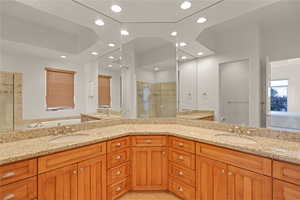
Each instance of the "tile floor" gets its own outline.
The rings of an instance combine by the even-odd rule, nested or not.
[[[181,200],[172,194],[167,192],[130,192],[119,198],[118,200]]]

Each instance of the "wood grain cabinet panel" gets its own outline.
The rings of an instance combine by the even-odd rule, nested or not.
[[[170,161],[179,165],[183,167],[185,167],[194,170],[195,168],[195,155],[193,154],[187,153],[182,151],[178,151],[173,149],[170,149],[169,152],[169,161]]]
[[[123,180],[108,187],[107,191],[108,195],[108,196],[107,200],[114,200],[118,198],[129,191],[130,185],[130,180],[126,178],[126,179]]]
[[[131,143],[130,141],[130,137],[128,136],[126,137],[124,137],[108,141],[107,144],[107,151],[108,153],[115,152],[121,149],[123,149],[129,147],[130,147]]]
[[[51,170],[56,169],[73,164],[98,156],[104,155],[106,152],[106,143],[104,142],[105,143],[100,143],[86,146],[73,149],[49,155],[43,156],[38,159],[38,173],[42,173]]]
[[[30,160],[22,161],[14,163],[1,166],[0,167],[0,186],[11,183],[30,177],[35,176],[37,173],[37,159],[32,159]]]
[[[300,198],[300,186],[292,184],[277,180],[274,180],[273,185],[273,200],[299,200]]]
[[[157,147],[136,147],[132,149],[132,190],[167,190],[167,176],[168,172],[167,167],[167,148]]]
[[[188,152],[191,153],[195,153],[195,151],[196,143],[193,141],[180,138],[171,136],[169,138],[169,147],[182,151]]]
[[[85,161],[82,162],[78,164],[78,200],[98,200],[102,199],[106,200],[106,155]]]
[[[130,166],[130,162],[127,162],[119,166],[109,169],[107,173],[108,180],[107,181],[108,185],[110,185],[120,181],[124,179],[125,178],[130,176],[130,170],[131,170]]]
[[[3,200],[32,200],[37,197],[37,177],[33,177],[14,183],[13,183],[0,187],[0,199]]]
[[[195,188],[178,181],[178,180],[171,178],[169,180],[169,185],[168,187],[170,191],[184,200],[195,200]]]
[[[77,193],[78,189],[77,180],[77,165],[72,165],[58,169],[42,174],[38,176],[38,199],[41,200],[77,200]]]
[[[196,163],[196,198],[198,200],[227,200],[227,165],[223,163],[209,159],[203,157],[197,156]]]
[[[187,168],[185,168],[179,165],[175,164],[171,162],[169,162],[169,166],[168,169],[169,173],[169,177],[172,177],[187,184],[193,186],[191,187],[195,187],[195,179],[196,181],[195,175],[196,175],[195,171]]]
[[[245,170],[236,167],[230,166],[228,166],[228,200],[272,200],[272,178],[267,176],[261,175]]]
[[[152,147],[167,146],[167,136],[148,136],[144,135],[146,136],[132,136],[132,146],[139,147],[145,147],[147,146]]]
[[[236,151],[224,148],[205,144],[201,143],[196,144],[201,146],[196,149],[201,151],[196,153],[215,160],[216,160],[242,168],[247,169],[251,171],[269,176],[271,176],[272,168],[272,160],[267,158],[262,157],[246,153]]]
[[[273,164],[273,177],[292,183],[300,185],[300,165],[297,165],[284,162],[276,161],[274,161]]]
[[[129,161],[131,159],[130,154],[130,149],[128,148],[124,149],[123,149],[113,153],[108,154],[107,159],[107,165],[109,169],[113,167],[115,167],[119,166],[119,165]]]

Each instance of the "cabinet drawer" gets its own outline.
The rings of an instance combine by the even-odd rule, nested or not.
[[[32,200],[37,197],[37,180],[36,176],[14,183],[10,184],[0,187],[0,199],[3,200]]]
[[[97,143],[99,144],[95,144],[74,149],[61,152],[45,156],[38,158],[38,172],[41,173],[54,169],[60,168],[61,167],[70,165],[85,160],[98,156],[102,155],[106,153],[106,143]]]
[[[136,147],[140,147],[155,146],[167,146],[167,136],[132,136],[132,145]]]
[[[108,196],[108,200],[114,200],[121,196],[127,192],[129,191],[130,185],[129,179],[125,179],[121,181],[108,187],[107,192]]]
[[[30,160],[22,161],[10,164],[4,165],[0,167],[0,186],[3,185],[15,182],[26,178],[31,177],[37,174],[37,159],[32,159]]]
[[[183,167],[185,167],[194,170],[195,168],[195,155],[188,153],[180,151],[174,150],[175,149],[170,149],[169,152],[169,160]]]
[[[188,169],[175,164],[170,162],[169,165],[168,169],[169,171],[169,176],[170,176],[179,180],[181,181],[179,182],[183,182],[192,186],[195,187],[195,171],[193,170]]]
[[[271,173],[272,163],[271,159],[266,158],[250,154],[224,148],[200,143],[197,143],[196,151],[198,155],[203,155],[203,156],[229,164],[255,172],[266,175],[271,176]]]
[[[169,137],[169,146],[175,149],[180,150],[191,153],[195,153],[195,142],[193,141],[188,140],[180,138],[174,137]]]
[[[278,161],[274,161],[273,164],[273,177],[277,178],[278,179],[285,180],[285,181],[300,185],[300,165],[296,165],[283,162]]]
[[[174,193],[178,196],[185,200],[195,200],[195,188],[194,188],[183,183],[178,180],[171,178],[169,181],[169,190]]]
[[[109,153],[114,152],[119,150],[130,146],[130,137],[123,137],[121,138],[115,139],[107,142],[107,152]]]
[[[274,180],[273,185],[273,200],[299,200],[300,198],[300,186],[292,184],[277,180]]]
[[[116,183],[121,180],[129,176],[130,174],[130,163],[128,162],[126,163],[121,165],[117,167],[111,168],[108,172],[107,177],[108,175],[108,185],[110,185]]]
[[[107,162],[108,168],[116,167],[121,164],[129,161],[130,159],[130,150],[129,148],[125,148],[127,149],[120,150],[116,152],[109,154],[107,158]]]

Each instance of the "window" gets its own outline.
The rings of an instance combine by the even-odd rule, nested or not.
[[[99,75],[98,80],[98,86],[99,102],[98,101],[99,107],[110,107],[111,105],[111,96],[110,92],[111,88],[110,86],[111,76],[101,75]]]
[[[75,107],[74,100],[74,77],[75,73],[74,71],[60,70],[61,69],[46,68],[46,98],[47,110],[53,110],[66,109],[73,108]]]
[[[272,80],[271,83],[271,111],[287,112],[288,110],[288,80]]]

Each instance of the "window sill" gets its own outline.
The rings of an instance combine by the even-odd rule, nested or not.
[[[55,111],[68,110],[72,110],[75,108],[73,107],[50,107],[52,108],[47,108],[46,111]]]

